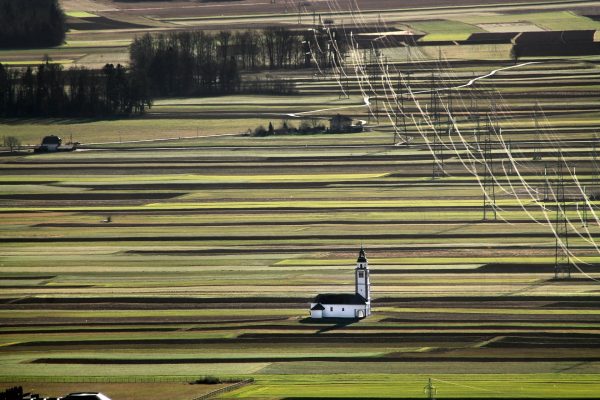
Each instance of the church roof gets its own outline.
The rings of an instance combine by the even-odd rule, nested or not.
[[[357,261],[358,262],[367,262],[367,260],[365,252],[363,248],[361,247]]]
[[[337,293],[333,294],[320,294],[315,298],[314,302],[322,304],[344,304],[361,305],[366,303],[366,300],[361,296],[357,294],[352,294]]]
[[[322,304],[318,303],[310,309],[312,310],[310,311],[315,310],[321,310],[321,311],[325,310],[325,309]]]
[[[43,145],[54,144],[60,145],[62,141],[61,142],[61,138],[55,135],[51,135],[49,136],[45,136],[42,141],[42,143]]]

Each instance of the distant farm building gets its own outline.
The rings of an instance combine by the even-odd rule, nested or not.
[[[39,147],[39,151],[53,152],[58,151],[58,149],[61,145],[63,140],[59,137],[54,135],[50,135],[43,138],[41,145]]]
[[[71,151],[75,150],[79,142],[69,143],[65,146],[62,146],[62,139],[55,135],[50,135],[44,137],[41,144],[33,150],[37,153],[67,151]]]
[[[311,318],[319,319],[324,318],[348,318],[352,319],[365,318],[371,314],[370,299],[370,281],[368,265],[368,261],[363,248],[361,248],[359,254],[355,271],[355,294],[342,294],[338,293],[326,294],[319,294],[310,305],[310,310]]]
[[[363,129],[362,125],[360,124],[353,125],[353,118],[343,115],[338,114],[331,118],[330,119],[330,127],[329,131],[333,133],[342,133],[357,132],[361,132]]]

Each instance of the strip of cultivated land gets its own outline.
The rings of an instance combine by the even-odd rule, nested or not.
[[[311,154],[294,154],[298,162],[306,162],[313,157],[319,162],[350,161],[347,157],[363,156],[377,149],[364,146],[385,146],[393,143],[393,122],[407,127],[406,134],[414,144],[424,143],[417,129],[427,130],[415,101],[424,109],[430,100],[431,75],[437,70],[437,63],[428,62],[405,64],[399,49],[391,49],[387,57],[391,69],[398,67],[402,71],[411,71],[410,82],[406,76],[399,83],[397,75],[390,77],[393,88],[408,82],[413,90],[412,94],[386,91],[374,84],[380,95],[369,98],[370,108],[365,105],[365,83],[353,78],[339,82],[338,75],[316,76],[314,70],[273,73],[273,79],[285,79],[293,82],[297,94],[281,96],[255,95],[232,95],[213,98],[169,99],[157,100],[147,114],[141,117],[98,121],[78,119],[1,120],[3,134],[18,137],[23,144],[36,145],[44,135],[51,133],[80,142],[87,148],[191,147],[224,147],[196,162],[204,164],[214,159],[231,159],[231,147],[298,146],[311,146]],[[451,63],[444,75],[436,78],[436,87],[443,89],[443,99],[446,104],[452,96],[451,109],[465,141],[472,141],[478,124],[471,119],[471,113],[478,112],[482,120],[490,106],[490,94],[495,93],[502,106],[497,109],[504,140],[513,144],[514,157],[531,157],[536,149],[535,140],[555,141],[559,138],[565,142],[561,147],[579,148],[580,153],[572,153],[572,157],[584,158],[591,147],[582,140],[593,138],[598,122],[600,75],[597,56],[570,60],[532,59],[516,65],[506,61],[459,61]],[[298,127],[302,121],[311,124],[325,123],[335,112],[365,121],[370,127],[370,131],[362,134],[312,135],[308,141],[301,135],[284,136],[277,141],[260,138],[231,139],[231,135],[241,136],[261,125],[267,127],[271,121],[276,129],[285,121],[290,127]],[[404,97],[406,120],[391,120],[386,113],[396,107],[395,95]],[[336,153],[313,147],[317,145],[358,145],[352,152],[346,150]],[[264,155],[263,162],[271,161],[278,157],[281,162],[298,149],[280,149],[280,153]],[[118,161],[119,154],[110,153],[84,162],[89,164],[96,160]],[[457,136],[448,140],[449,146],[464,150],[464,142]],[[533,116],[536,103],[545,111],[538,113],[538,123],[541,133],[536,133]],[[477,81],[473,87],[461,87],[474,78],[485,76],[498,69],[495,74]],[[84,155],[64,159],[67,168]],[[167,152],[154,157],[157,161],[171,157]],[[340,156],[329,160],[318,157],[323,154]],[[550,154],[556,150],[552,147],[537,150]],[[129,164],[143,155],[129,155]],[[448,163],[459,163],[460,159],[449,159]],[[414,157],[424,159],[423,155],[415,152]],[[249,150],[245,155],[251,158],[255,155]],[[407,157],[404,163],[416,161]],[[379,151],[393,151],[384,147]]]
[[[333,79],[323,82],[298,76],[299,95],[279,97],[232,96],[218,99],[161,100],[147,118],[120,121],[39,121],[2,125],[6,132],[34,143],[52,127],[64,137],[71,133],[86,146],[81,152],[2,157],[0,163],[0,378],[7,382],[48,382],[61,379],[146,381],[166,376],[192,380],[202,375],[256,377],[256,383],[224,396],[236,398],[372,397],[420,397],[427,378],[432,377],[441,397],[508,398],[595,398],[600,388],[600,295],[598,283],[585,276],[600,278],[600,256],[595,246],[600,230],[591,213],[587,216],[589,235],[579,236],[574,231],[583,223],[577,186],[567,184],[568,215],[573,221],[568,242],[583,273],[575,271],[571,280],[554,280],[555,238],[551,230],[557,205],[544,197],[543,167],[555,165],[558,145],[590,195],[598,191],[594,167],[599,75],[595,59],[532,64],[503,72],[491,81],[505,100],[500,123],[521,175],[507,171],[508,154],[495,141],[494,162],[498,184],[519,194],[518,198],[497,188],[498,219],[483,221],[480,167],[471,164],[466,145],[456,136],[447,139],[444,163],[448,176],[432,179],[432,156],[413,123],[409,127],[411,146],[393,146],[393,131],[381,112],[379,126],[367,115],[357,81],[351,84],[350,99],[338,100]],[[307,319],[309,300],[318,293],[354,291],[353,270],[359,245],[365,245],[372,270],[374,316],[356,323],[317,322]],[[355,134],[268,137],[212,136],[281,120],[283,114],[329,109],[340,105],[344,114],[371,121],[374,130]],[[450,67],[466,79],[510,64],[457,63]],[[546,112],[538,135],[531,117],[535,98]],[[425,89],[432,70],[426,66],[413,76]],[[466,124],[465,142],[476,146],[472,122]],[[137,140],[182,136],[172,141],[133,143]],[[489,105],[480,99],[477,105],[483,114]],[[464,166],[473,167],[479,175],[470,174]],[[326,110],[316,113],[325,116],[338,111]]]

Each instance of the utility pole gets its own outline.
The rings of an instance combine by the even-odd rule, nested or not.
[[[582,226],[586,228],[588,227],[588,210],[587,212],[588,204],[588,198],[586,188],[584,185],[583,189],[583,193],[582,212],[582,218],[581,216],[582,222]]]
[[[398,117],[400,113],[404,117],[404,100],[403,91],[401,83],[401,74],[399,70],[398,71],[397,86],[395,99],[396,101],[396,107],[394,127],[394,136],[393,145],[400,143],[400,134],[398,124]]]
[[[371,91],[374,93],[373,97],[375,101],[375,106],[377,114],[373,113],[370,108],[369,111],[368,123],[370,123],[370,117],[372,113],[378,124],[379,123],[377,97],[377,89],[375,85],[377,84],[377,79],[379,76],[379,65],[376,61],[378,58],[378,54],[372,42],[369,51],[369,57],[367,67],[368,82],[371,87]]]
[[[452,89],[447,90],[447,116],[446,121],[447,127],[447,131],[449,138],[451,137],[454,132],[454,120],[452,112],[453,108],[453,100]]]
[[[399,98],[399,102],[397,101],[398,109],[395,116],[395,128],[394,145],[402,141],[407,144],[408,142],[407,119],[405,105],[405,95],[408,95],[410,86],[410,70],[406,74],[406,83],[402,86],[402,74],[398,70],[397,93],[396,98]],[[401,126],[399,129],[398,119],[399,113],[401,120]]]
[[[497,220],[496,200],[495,191],[496,187],[494,173],[494,166],[493,151],[491,139],[491,134],[493,127],[490,114],[487,114],[486,119],[486,124],[485,137],[483,145],[483,164],[484,174],[483,213],[483,220],[486,221],[490,219]]]
[[[508,149],[509,163],[509,169],[508,173],[509,175],[513,175],[514,171],[513,167],[513,163],[512,158],[513,160],[512,153],[512,142],[510,139],[508,142],[508,146],[507,151]]]
[[[550,193],[549,186],[550,186],[548,178],[548,168],[547,164],[544,164],[543,179],[544,180],[542,194],[542,201],[546,202],[549,198],[549,191]]]
[[[405,106],[404,97],[403,95],[402,100],[402,112],[403,110],[402,117],[404,139],[408,144],[409,136],[408,138],[407,118],[407,114]],[[407,96],[410,90],[411,83],[410,85],[411,79],[411,73],[409,70],[406,75],[406,86],[405,86]]]
[[[349,79],[348,75],[345,70],[346,62],[345,58],[338,57],[339,61],[338,66],[339,74],[339,78],[338,80],[341,86],[340,93],[338,99],[346,98],[350,98],[350,94]]]
[[[598,190],[598,186],[600,185],[600,167],[598,163],[597,144],[598,139],[595,134],[592,149],[592,169],[593,167],[592,176],[592,193]]]
[[[540,131],[538,116],[537,109],[540,105],[536,103],[536,107],[534,110],[534,141],[533,146],[534,144],[533,157],[533,161],[538,161],[542,160],[542,157],[540,149],[541,136]]]
[[[554,279],[570,279],[571,275],[571,269],[569,252],[568,231],[567,209],[564,183],[564,179],[562,163],[562,154],[559,149],[556,170],[555,204],[556,206],[555,229],[556,236],[555,243],[555,258]]]
[[[441,129],[441,123],[439,109],[439,94],[437,90],[437,86],[435,74],[436,73],[432,72],[431,81],[431,89],[430,91],[431,95],[430,99],[431,111],[432,151],[433,149],[432,174],[432,180],[444,175],[444,154],[443,143],[440,139]]]
[[[437,394],[437,390],[435,386],[432,383],[431,377],[430,379],[429,377],[427,385],[424,388],[424,392],[429,400],[435,400],[435,395]]]
[[[479,112],[479,100],[477,92],[473,92],[471,99],[471,120],[475,122],[474,129],[473,133],[477,151],[481,151],[480,139],[481,129],[481,120]]]

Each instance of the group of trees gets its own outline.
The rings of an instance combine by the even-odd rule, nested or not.
[[[296,31],[281,27],[258,30],[239,31],[234,33],[227,31],[212,33],[201,31],[178,32],[153,36],[147,34],[133,41],[130,52],[132,69],[139,75],[147,79],[151,93],[157,96],[180,96],[233,93],[252,86],[244,86],[240,75],[241,71],[264,69],[302,68],[311,66],[312,60],[324,68],[344,55],[346,44],[334,42],[330,32]]]
[[[1,392],[0,393],[0,400],[22,400],[24,394],[22,386],[19,386],[15,387],[9,388]]]
[[[83,116],[96,117],[100,116],[127,115],[133,113],[141,113],[152,104],[148,96],[144,82],[121,65],[108,64],[100,70],[92,70],[80,67],[63,70],[61,65],[51,63],[47,61],[34,69],[6,69],[0,63],[0,117],[50,117]]]
[[[288,94],[295,90],[289,81],[257,76],[242,81],[241,72],[265,69],[300,68],[310,66],[314,61],[323,68],[340,59],[346,50],[346,44],[335,41],[335,32],[323,31],[295,31],[279,27],[235,32],[225,31],[214,33],[199,31],[176,32],[154,36],[147,34],[134,40],[130,48],[131,65],[129,69],[119,65],[108,64],[98,71],[78,66],[65,71],[61,65],[47,61],[34,68],[6,68],[0,64],[0,117],[99,117],[143,113],[146,108],[151,106],[153,97],[217,95],[231,93],[265,93]],[[39,0],[46,1],[47,10],[57,10],[62,14],[55,0]],[[10,0],[0,0],[0,5],[13,12],[14,2]],[[0,7],[0,20],[6,16]],[[25,0],[34,3],[38,0]]]
[[[253,130],[248,130],[247,135],[257,137],[263,137],[275,135],[302,134],[311,134],[329,132],[323,120],[315,119],[308,120],[302,120],[297,128],[286,120],[282,120],[280,126],[276,128],[270,120],[269,124],[267,129],[262,125],[260,125]]]
[[[62,44],[65,38],[66,27],[65,16],[57,0],[0,0],[0,48],[46,47]]]
[[[155,36],[148,34],[134,40],[130,48],[131,67],[135,74],[144,78],[151,93],[157,96],[180,96],[229,93],[234,91],[239,83],[240,78],[236,60],[224,52],[218,50],[216,35],[202,32],[181,32],[167,35],[162,34]]]

